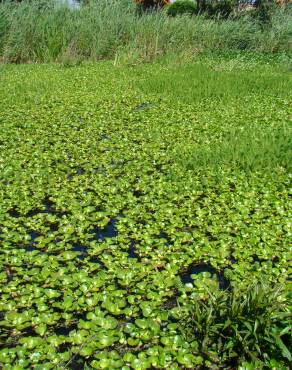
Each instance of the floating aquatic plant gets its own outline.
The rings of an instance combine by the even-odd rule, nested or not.
[[[55,66],[1,66],[0,105],[0,149],[0,267],[0,312],[0,364],[5,369],[61,369],[65,368],[128,369],[177,369],[222,366],[226,368],[246,362],[264,361],[261,344],[256,347],[257,323],[247,316],[246,324],[240,320],[239,332],[227,325],[229,346],[217,332],[233,313],[232,294],[246,291],[251,283],[264,279],[267,284],[277,282],[283,286],[282,297],[286,296],[289,254],[289,173],[287,157],[291,132],[288,127],[287,91],[260,87],[247,94],[248,84],[240,92],[240,98],[230,99],[229,105],[214,93],[195,96],[192,104],[181,96],[164,98],[150,85],[141,92],[141,73],[153,74],[153,65],[113,69],[111,64],[102,63],[66,69]],[[278,369],[290,360],[287,325],[271,332],[268,343],[277,350],[275,357],[267,359]],[[206,353],[205,333],[198,326],[200,311],[203,324],[216,309],[210,352]],[[238,351],[239,334],[252,339],[255,347],[252,351]],[[246,303],[243,292],[234,302],[239,308]],[[248,151],[250,141],[253,151],[242,158],[236,150]],[[226,138],[245,141],[232,144],[230,152]],[[270,319],[259,315],[261,329]],[[259,78],[269,80],[272,67]],[[224,311],[224,323],[219,320],[221,307]],[[239,313],[231,324],[235,325],[241,317]],[[262,300],[262,309],[268,309],[266,300]],[[253,153],[264,157],[252,160]],[[257,138],[266,140],[263,146]],[[245,158],[253,165],[247,166]],[[278,136],[271,136],[274,129]]]

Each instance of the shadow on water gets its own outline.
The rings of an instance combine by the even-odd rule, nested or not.
[[[55,334],[58,335],[68,336],[70,332],[77,329],[77,324],[72,324],[68,326],[61,326],[55,329]]]
[[[175,296],[168,298],[163,304],[163,308],[169,310],[177,306],[177,296]]]
[[[113,219],[102,229],[96,228],[90,232],[94,235],[91,240],[96,240],[101,241],[107,238],[112,238],[118,235],[116,228],[117,219]],[[30,231],[29,233],[30,237],[30,241],[28,245],[23,248],[28,252],[32,252],[37,251],[41,254],[54,254],[42,249],[37,248],[37,242],[36,240],[41,234],[35,231]],[[78,259],[83,260],[88,256],[88,247],[78,243],[74,243],[71,250],[74,252],[79,252]],[[134,259],[134,251],[132,254]]]
[[[46,214],[52,214],[57,216],[60,217],[67,215],[69,213],[66,211],[60,211],[56,209],[56,204],[52,201],[50,200],[48,196],[44,198],[42,204],[42,208],[36,208],[31,210],[26,213],[25,217],[28,218],[36,216],[36,215],[45,213]]]
[[[145,103],[142,103],[134,107],[132,111],[134,112],[138,112],[149,109],[154,108],[157,106],[156,104],[148,102],[143,102]]]
[[[6,212],[8,213],[10,217],[18,218],[20,217],[20,213],[14,208],[11,209]]]
[[[6,267],[5,270],[6,275],[7,279],[7,281],[8,283],[13,280],[14,275],[13,273],[13,269],[10,267]]]
[[[37,248],[33,245],[31,244],[25,248],[26,252],[31,252],[37,250]]]
[[[74,172],[69,172],[71,173],[67,174],[67,180],[70,181],[72,180],[75,175],[78,175],[79,176],[85,173],[85,170],[83,168],[79,167],[80,168],[74,168],[72,171]]]
[[[112,219],[106,226],[104,229],[95,228],[90,232],[95,235],[94,236],[93,239],[99,240],[101,241],[107,238],[112,238],[117,236],[116,224],[118,220],[114,219]]]
[[[31,231],[33,232],[30,232],[31,242],[31,244],[35,244],[36,237],[37,239],[41,234],[35,231]]]
[[[56,215],[59,217],[63,217],[62,216],[68,215],[69,212],[67,211],[61,211],[56,209],[56,204],[52,201],[47,198],[44,203],[45,207],[45,211],[43,212]]]
[[[205,263],[201,263],[194,265],[190,265],[186,272],[180,275],[181,279],[184,284],[189,283],[193,283],[194,279],[190,276],[193,275],[197,275],[201,273],[207,272],[211,274],[216,276],[218,281],[219,287],[219,289],[224,290],[228,288],[229,286],[229,282],[224,276],[224,274],[218,271],[213,267],[209,264]]]
[[[81,260],[83,260],[87,257],[88,257],[87,247],[79,244],[74,244],[72,250],[72,251],[76,252],[80,252],[79,253],[77,258]]]
[[[141,260],[140,256],[136,253],[135,248],[135,241],[131,241],[128,251],[128,257],[130,258],[134,258],[138,260]]]
[[[253,260],[253,264],[257,264],[256,263],[261,265],[263,263],[271,263],[274,268],[276,265],[279,261],[279,257],[277,256],[275,256],[271,258],[262,258],[255,254],[251,256]]]
[[[168,235],[169,234],[167,234],[163,231],[161,231],[159,235],[159,239],[160,238],[165,240],[165,245],[168,246],[172,246],[173,244],[173,243]]]
[[[41,234],[35,231],[30,231],[32,232],[29,232],[30,237],[30,241],[28,246],[25,247],[25,249],[27,252],[31,252],[37,250],[36,245],[36,240]]]
[[[230,263],[232,265],[237,264],[237,262],[238,262],[236,258],[231,254],[228,258],[227,256],[227,259]]]
[[[71,370],[77,370],[84,369],[84,357],[80,356],[81,355],[76,355],[73,361],[69,363],[68,364],[67,368]]]

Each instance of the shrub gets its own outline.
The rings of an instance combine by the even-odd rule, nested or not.
[[[135,0],[136,5],[137,3],[138,12],[140,13],[144,11],[155,10],[162,8],[165,5],[169,3],[169,0]]]
[[[261,281],[253,284],[248,287],[234,287],[225,291],[220,291],[217,284],[212,283],[214,282],[206,276],[204,280],[195,281],[193,291],[180,305],[172,310],[175,319],[178,320],[181,333],[187,340],[197,342],[199,352],[206,358],[206,365],[213,363],[218,363],[236,367],[245,361],[260,365],[275,367],[281,369],[292,360],[292,356],[288,348],[291,344],[291,315],[289,311],[291,304],[291,297],[282,291],[282,287],[273,287]],[[249,367],[249,369],[262,368],[262,366],[256,367]]]
[[[235,5],[235,1],[233,0],[209,0],[206,4],[206,9],[205,9],[207,13],[210,17],[216,17],[221,16],[219,17],[227,18],[234,10]]]
[[[258,19],[260,22],[262,26],[269,25],[271,25],[272,17],[273,13],[274,13],[276,8],[276,4],[275,1],[271,0],[260,0],[256,1],[256,8],[255,15]]]
[[[186,15],[191,15],[195,14],[197,9],[197,5],[194,1],[188,0],[180,0],[182,1],[177,1],[168,6],[167,13],[167,14],[171,16]]]

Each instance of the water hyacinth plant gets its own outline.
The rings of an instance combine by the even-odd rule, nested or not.
[[[123,65],[117,61],[94,64],[83,62],[70,69],[67,64],[31,65],[1,65],[0,70],[0,146],[0,244],[0,312],[0,361],[2,369],[183,369],[286,368],[291,360],[291,299],[288,282],[290,253],[289,222],[289,200],[291,137],[289,110],[291,79],[281,57],[270,59],[231,55],[217,58],[207,56],[183,66],[175,57],[161,60],[154,64]]]

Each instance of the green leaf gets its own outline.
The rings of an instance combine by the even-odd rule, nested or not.
[[[290,362],[292,361],[292,357],[291,353],[288,349],[283,342],[280,337],[275,335],[274,337],[275,339],[276,345],[281,349],[283,357],[287,358]]]

